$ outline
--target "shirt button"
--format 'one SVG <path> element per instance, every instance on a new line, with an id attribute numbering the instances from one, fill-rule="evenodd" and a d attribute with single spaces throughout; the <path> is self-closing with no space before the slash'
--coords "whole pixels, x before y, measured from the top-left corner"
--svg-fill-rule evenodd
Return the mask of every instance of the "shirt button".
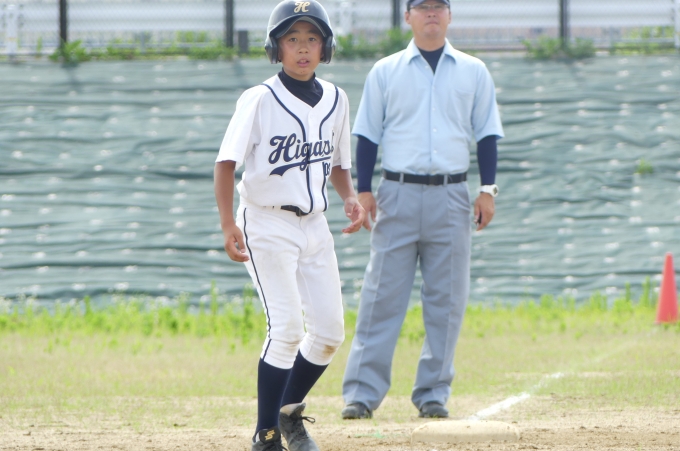
<path id="1" fill-rule="evenodd" d="M 435 132 L 436 134 L 437 130 L 436 127 L 435 129 L 434 127 L 433 132 Z"/>

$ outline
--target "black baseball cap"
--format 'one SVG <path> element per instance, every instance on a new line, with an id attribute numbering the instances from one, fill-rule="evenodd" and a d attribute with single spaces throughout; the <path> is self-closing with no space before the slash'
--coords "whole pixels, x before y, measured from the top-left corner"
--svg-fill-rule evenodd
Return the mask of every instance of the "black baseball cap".
<path id="1" fill-rule="evenodd" d="M 427 0 L 408 0 L 407 2 L 407 6 L 408 8 L 419 5 L 425 2 Z M 448 0 L 436 0 L 448 6 L 450 6 L 450 1 Z"/>

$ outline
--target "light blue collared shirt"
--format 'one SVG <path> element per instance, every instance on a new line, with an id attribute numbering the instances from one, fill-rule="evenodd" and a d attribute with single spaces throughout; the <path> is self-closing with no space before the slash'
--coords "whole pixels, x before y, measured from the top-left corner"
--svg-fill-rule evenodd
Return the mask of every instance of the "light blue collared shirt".
<path id="1" fill-rule="evenodd" d="M 352 133 L 363 136 L 382 147 L 382 167 L 390 171 L 417 174 L 448 174 L 466 172 L 469 166 L 470 143 L 491 135 L 504 136 L 496 101 L 495 88 L 492 78 L 484 63 L 478 59 L 454 49 L 447 40 L 435 74 L 412 40 L 406 49 L 377 62 L 367 77 Z"/>

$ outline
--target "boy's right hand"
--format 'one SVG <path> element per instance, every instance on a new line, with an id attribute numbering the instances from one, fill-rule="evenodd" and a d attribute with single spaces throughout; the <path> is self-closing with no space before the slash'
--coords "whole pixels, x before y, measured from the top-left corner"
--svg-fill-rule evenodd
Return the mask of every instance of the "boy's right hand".
<path id="1" fill-rule="evenodd" d="M 249 260 L 245 246 L 242 233 L 235 223 L 223 226 L 223 233 L 225 241 L 224 247 L 231 260 L 238 262 L 245 262 Z"/>

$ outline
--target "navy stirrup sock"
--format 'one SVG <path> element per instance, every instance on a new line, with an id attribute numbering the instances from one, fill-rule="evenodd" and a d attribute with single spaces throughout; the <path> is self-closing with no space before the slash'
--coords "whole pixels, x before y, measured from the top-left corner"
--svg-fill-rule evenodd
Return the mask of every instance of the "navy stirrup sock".
<path id="1" fill-rule="evenodd" d="M 329 365 L 316 365 L 306 360 L 298 351 L 281 405 L 282 406 L 293 404 L 301 403 Z"/>
<path id="2" fill-rule="evenodd" d="M 260 359 L 258 367 L 258 420 L 256 429 L 256 433 L 263 429 L 268 429 L 279 425 L 279 412 L 282 405 L 282 398 L 288 384 L 292 369 L 283 369 L 275 367 L 267 363 Z"/>

